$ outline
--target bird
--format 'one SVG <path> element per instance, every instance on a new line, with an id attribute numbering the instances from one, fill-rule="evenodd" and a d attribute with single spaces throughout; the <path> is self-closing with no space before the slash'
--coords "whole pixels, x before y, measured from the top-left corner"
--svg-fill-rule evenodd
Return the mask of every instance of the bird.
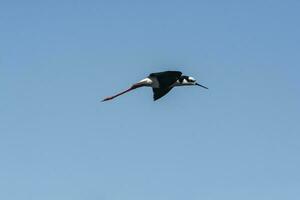
<path id="1" fill-rule="evenodd" d="M 182 72 L 178 71 L 162 71 L 164 72 L 160 72 L 152 73 L 147 77 L 136 83 L 127 89 L 115 95 L 111 96 L 109 96 L 103 99 L 102 102 L 111 100 L 119 96 L 138 88 L 143 87 L 151 87 L 153 91 L 153 100 L 155 101 L 166 95 L 172 88 L 179 86 L 199 86 L 203 88 L 208 89 L 207 87 L 200 84 L 196 82 L 196 79 L 190 76 L 183 75 Z"/>

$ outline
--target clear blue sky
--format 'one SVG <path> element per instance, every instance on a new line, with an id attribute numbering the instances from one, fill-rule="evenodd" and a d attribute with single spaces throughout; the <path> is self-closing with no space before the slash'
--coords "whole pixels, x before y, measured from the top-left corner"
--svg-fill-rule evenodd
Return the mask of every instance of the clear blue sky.
<path id="1" fill-rule="evenodd" d="M 221 199 L 236 200 L 270 200 L 297 199 L 300 195 L 300 103 L 300 59 L 299 1 L 195 1 L 157 1 L 29 1 L 0 1 L 0 8 L 0 178 L 0 199 L 13 200 L 81 200 L 85 199 L 98 200 L 167 200 L 198 199 L 217 200 Z M 143 88 L 109 102 L 101 103 L 100 99 L 126 88 L 151 73 L 165 70 L 182 70 L 186 75 L 191 75 L 211 89 L 207 91 L 198 87 L 177 88 L 157 102 L 153 102 L 151 89 Z"/>

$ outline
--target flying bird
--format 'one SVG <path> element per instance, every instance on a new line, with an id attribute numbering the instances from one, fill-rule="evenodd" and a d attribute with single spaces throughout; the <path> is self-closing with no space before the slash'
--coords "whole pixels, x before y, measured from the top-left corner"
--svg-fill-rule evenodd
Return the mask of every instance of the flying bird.
<path id="1" fill-rule="evenodd" d="M 132 85 L 130 88 L 115 95 L 104 98 L 102 101 L 106 101 L 111 100 L 121 95 L 138 88 L 143 87 L 152 87 L 153 93 L 153 97 L 154 101 L 158 100 L 159 99 L 168 93 L 173 87 L 180 86 L 199 86 L 208 89 L 208 88 L 202 85 L 198 84 L 194 78 L 190 76 L 188 76 L 182 75 L 182 72 L 178 71 L 165 71 L 163 72 L 151 73 L 148 77 Z"/>

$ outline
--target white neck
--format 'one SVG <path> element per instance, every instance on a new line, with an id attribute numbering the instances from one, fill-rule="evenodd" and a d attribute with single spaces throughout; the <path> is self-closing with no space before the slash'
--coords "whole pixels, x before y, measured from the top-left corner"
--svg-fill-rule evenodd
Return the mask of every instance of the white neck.
<path id="1" fill-rule="evenodd" d="M 196 85 L 194 83 L 190 82 L 189 82 L 184 79 L 181 83 L 178 79 L 172 86 L 172 87 L 181 86 L 187 86 Z"/>

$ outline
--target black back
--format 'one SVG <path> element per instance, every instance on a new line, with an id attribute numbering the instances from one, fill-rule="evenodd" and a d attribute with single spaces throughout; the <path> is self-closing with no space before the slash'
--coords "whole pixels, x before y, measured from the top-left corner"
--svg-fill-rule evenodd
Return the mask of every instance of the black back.
<path id="1" fill-rule="evenodd" d="M 168 88 L 173 84 L 181 77 L 182 73 L 183 72 L 177 71 L 166 71 L 164 72 L 152 73 L 148 76 L 151 77 L 156 77 L 159 83 L 159 88 Z"/>
<path id="2" fill-rule="evenodd" d="M 168 93 L 172 88 L 171 86 L 181 77 L 182 73 L 179 71 L 166 71 L 164 72 L 153 73 L 148 76 L 150 77 L 156 77 L 159 83 L 159 88 L 153 88 L 153 95 L 154 101 L 162 97 Z"/>

